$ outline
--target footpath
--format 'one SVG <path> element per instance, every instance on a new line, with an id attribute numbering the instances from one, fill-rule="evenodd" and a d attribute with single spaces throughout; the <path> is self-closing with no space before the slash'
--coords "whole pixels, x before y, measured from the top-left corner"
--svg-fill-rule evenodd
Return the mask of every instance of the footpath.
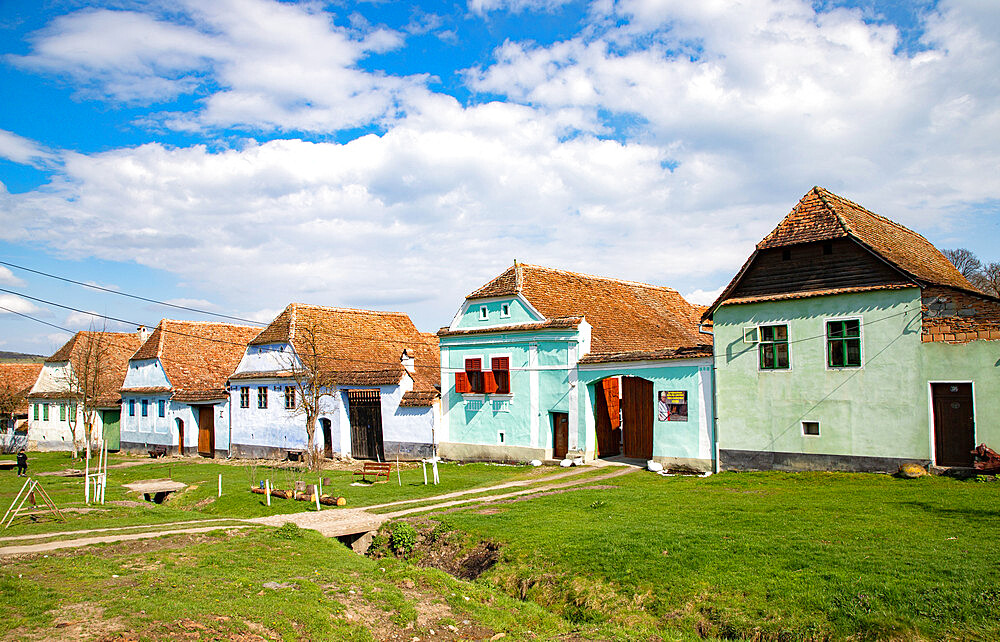
<path id="1" fill-rule="evenodd" d="M 287 523 L 294 523 L 300 527 L 315 530 L 328 537 L 338 537 L 366 533 L 376 530 L 384 522 L 407 515 L 473 504 L 485 504 L 539 493 L 566 492 L 633 472 L 638 469 L 630 466 L 613 466 L 605 473 L 577 478 L 581 473 L 594 471 L 594 467 L 584 466 L 551 475 L 542 480 L 537 479 L 513 481 L 486 487 L 473 488 L 424 498 L 392 502 L 355 509 L 335 508 L 324 510 L 276 515 L 250 519 L 224 518 L 123 527 L 54 532 L 0 538 L 0 556 L 40 553 L 95 544 L 155 538 L 170 535 L 207 532 L 220 529 L 237 529 L 261 526 L 280 526 Z M 44 541 L 57 537 L 66 539 Z"/>

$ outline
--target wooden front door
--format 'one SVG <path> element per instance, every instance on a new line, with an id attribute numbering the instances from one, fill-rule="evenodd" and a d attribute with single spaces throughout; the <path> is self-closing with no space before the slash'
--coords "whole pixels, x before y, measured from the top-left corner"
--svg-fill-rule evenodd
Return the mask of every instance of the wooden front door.
<path id="1" fill-rule="evenodd" d="M 624 447 L 624 456 L 631 458 L 651 459 L 652 455 L 654 410 L 655 401 L 652 382 L 638 377 L 623 377 L 621 402 L 622 416 L 622 439 Z"/>
<path id="2" fill-rule="evenodd" d="M 103 438 L 107 445 L 109 451 L 116 452 L 120 450 L 120 410 L 102 410 L 103 434 Z"/>
<path id="3" fill-rule="evenodd" d="M 176 419 L 178 430 L 178 455 L 183 455 L 184 441 L 184 424 L 183 419 Z"/>
<path id="4" fill-rule="evenodd" d="M 379 390 L 349 390 L 348 394 L 349 416 L 351 431 L 351 456 L 356 459 L 374 459 L 378 461 L 384 461 L 384 452 L 380 395 Z"/>
<path id="5" fill-rule="evenodd" d="M 564 459 L 568 451 L 569 432 L 568 423 L 568 413 L 552 412 L 553 435 L 553 459 Z"/>
<path id="6" fill-rule="evenodd" d="M 606 457 L 620 454 L 621 431 L 619 387 L 617 379 L 609 378 L 595 384 L 595 397 L 594 414 L 595 420 L 597 457 Z"/>
<path id="7" fill-rule="evenodd" d="M 956 466 L 971 467 L 974 461 L 972 451 L 975 447 L 972 385 L 968 383 L 936 383 L 931 385 L 934 423 L 935 463 L 940 466 Z"/>
<path id="8" fill-rule="evenodd" d="M 214 406 L 203 406 L 198 408 L 198 426 L 199 430 L 198 447 L 199 454 L 210 457 L 214 457 Z"/>

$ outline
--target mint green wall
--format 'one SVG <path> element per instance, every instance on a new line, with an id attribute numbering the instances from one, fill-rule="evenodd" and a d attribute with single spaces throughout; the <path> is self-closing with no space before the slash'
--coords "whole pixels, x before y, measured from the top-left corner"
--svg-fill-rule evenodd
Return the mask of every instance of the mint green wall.
<path id="1" fill-rule="evenodd" d="M 699 380 L 704 379 L 704 385 L 708 386 L 707 399 L 711 400 L 711 383 L 710 366 L 706 359 L 705 365 L 678 362 L 674 365 L 638 368 L 627 366 L 611 366 L 597 370 L 585 369 L 580 372 L 581 388 L 585 383 L 586 393 L 579 396 L 580 417 L 592 415 L 597 392 L 596 383 L 608 377 L 619 375 L 629 375 L 641 377 L 652 382 L 654 393 L 649 402 L 654 407 L 653 457 L 711 459 L 713 441 L 711 415 L 711 408 L 707 407 L 699 390 Z M 657 396 L 660 390 L 687 391 L 688 403 L 688 422 L 659 421 L 656 417 Z M 584 443 L 584 422 L 581 422 L 580 444 Z"/>
<path id="2" fill-rule="evenodd" d="M 569 412 L 569 392 L 568 345 L 580 340 L 576 331 L 555 331 L 490 335 L 486 342 L 467 337 L 442 337 L 439 343 L 443 361 L 448 369 L 461 370 L 467 357 L 482 357 L 486 366 L 490 355 L 510 354 L 511 373 L 511 395 L 462 395 L 454 392 L 454 375 L 450 372 L 446 374 L 445 383 L 449 392 L 443 412 L 448 413 L 449 441 L 472 444 L 498 444 L 498 431 L 505 431 L 504 446 L 531 447 L 531 418 L 529 357 L 531 343 L 537 346 L 539 367 L 550 366 L 555 368 L 538 370 L 539 414 L 539 426 L 537 448 L 551 447 L 552 430 L 549 411 Z M 493 400 L 509 400 L 509 411 L 493 409 Z M 479 399 L 483 401 L 481 409 L 472 410 L 476 403 Z"/>
<path id="3" fill-rule="evenodd" d="M 921 370 L 920 293 L 917 287 L 763 303 L 721 306 L 714 314 L 718 433 L 720 449 L 930 459 L 930 447 L 926 401 L 926 379 Z M 862 317 L 862 369 L 829 370 L 826 366 L 825 319 L 846 316 Z M 743 342 L 743 326 L 775 323 L 788 323 L 791 370 L 759 372 L 757 345 Z M 820 421 L 820 437 L 803 436 L 800 421 Z"/>
<path id="4" fill-rule="evenodd" d="M 470 301 L 468 307 L 460 317 L 457 329 L 470 329 L 542 321 L 539 317 L 531 312 L 519 299 L 513 297 L 509 299 L 501 299 L 485 301 Z M 484 321 L 479 320 L 480 308 L 483 304 L 488 308 L 488 319 Z M 507 302 L 510 306 L 510 317 L 501 317 L 501 306 Z"/>
<path id="5" fill-rule="evenodd" d="M 974 395 L 976 444 L 985 443 L 995 450 L 1000 450 L 1000 341 L 985 341 L 979 340 L 966 344 L 924 343 L 921 350 L 924 380 L 921 397 L 925 411 L 929 414 L 929 382 L 960 381 L 972 381 Z"/>

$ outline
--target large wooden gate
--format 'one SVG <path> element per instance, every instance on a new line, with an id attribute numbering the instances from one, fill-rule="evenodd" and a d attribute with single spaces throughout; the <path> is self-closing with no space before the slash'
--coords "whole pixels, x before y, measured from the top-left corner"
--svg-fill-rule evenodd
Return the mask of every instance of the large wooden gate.
<path id="1" fill-rule="evenodd" d="M 597 457 L 606 457 L 620 454 L 621 431 L 620 400 L 618 381 L 616 378 L 607 378 L 595 384 L 595 397 L 594 414 L 595 420 Z"/>
<path id="2" fill-rule="evenodd" d="M 934 421 L 935 453 L 935 463 L 940 466 L 957 466 L 970 467 L 974 464 L 972 451 L 975 447 L 972 385 L 968 383 L 931 383 Z"/>
<path id="3" fill-rule="evenodd" d="M 384 452 L 380 395 L 379 390 L 348 390 L 349 419 L 351 428 L 351 456 L 356 459 L 375 459 L 379 461 L 385 461 Z"/>
<path id="4" fill-rule="evenodd" d="M 214 438 L 215 434 L 214 425 L 214 406 L 200 406 L 198 409 L 198 451 L 202 456 L 214 457 Z"/>
<path id="5" fill-rule="evenodd" d="M 103 438 L 106 443 L 109 451 L 116 452 L 120 450 L 120 410 L 102 410 Z"/>
<path id="6" fill-rule="evenodd" d="M 650 459 L 652 455 L 654 411 L 654 395 L 652 382 L 638 377 L 623 377 L 621 402 L 624 455 L 630 458 Z"/>

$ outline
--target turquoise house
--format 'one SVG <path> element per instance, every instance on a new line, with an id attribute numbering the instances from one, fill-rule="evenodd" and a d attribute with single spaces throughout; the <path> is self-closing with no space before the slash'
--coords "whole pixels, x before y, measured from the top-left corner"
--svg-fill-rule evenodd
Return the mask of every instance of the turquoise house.
<path id="1" fill-rule="evenodd" d="M 674 289 L 518 263 L 468 296 L 449 326 L 440 330 L 442 420 L 438 432 L 438 454 L 448 459 L 516 461 L 625 456 L 659 461 L 670 467 L 702 471 L 714 468 L 713 387 L 711 365 L 711 335 L 700 330 L 701 308 L 688 303 Z"/>
<path id="2" fill-rule="evenodd" d="M 717 392 L 717 415 L 720 468 L 742 470 L 824 470 L 895 471 L 901 463 L 967 467 L 973 464 L 972 448 L 981 443 L 1000 450 L 1000 300 L 977 290 L 931 243 L 916 233 L 818 186 L 807 193 L 778 226 L 757 245 L 753 254 L 703 317 L 713 321 Z"/>

